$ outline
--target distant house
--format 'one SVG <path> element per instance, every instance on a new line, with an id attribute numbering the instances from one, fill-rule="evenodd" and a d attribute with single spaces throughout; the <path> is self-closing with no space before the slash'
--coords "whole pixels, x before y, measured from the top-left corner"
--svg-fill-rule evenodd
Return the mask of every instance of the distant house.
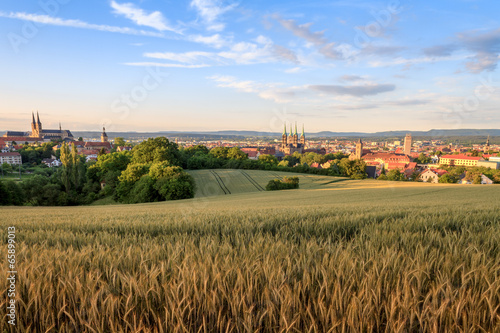
<path id="1" fill-rule="evenodd" d="M 493 181 L 483 174 L 481 174 L 481 184 L 493 184 Z M 472 180 L 468 180 L 464 177 L 462 178 L 461 176 L 462 179 L 458 182 L 461 184 L 473 184 L 473 182 Z"/>
<path id="2" fill-rule="evenodd" d="M 259 148 L 241 148 L 241 151 L 247 154 L 248 158 L 252 160 L 257 160 L 260 155 L 261 155 L 258 149 Z"/>
<path id="3" fill-rule="evenodd" d="M 86 142 L 84 146 L 84 149 L 87 150 L 100 150 L 104 148 L 107 152 L 111 151 L 112 147 L 110 142 Z"/>
<path id="4" fill-rule="evenodd" d="M 18 165 L 22 164 L 22 158 L 19 152 L 3 152 L 5 153 L 0 153 L 0 164 L 6 163 L 12 165 Z"/>
<path id="5" fill-rule="evenodd" d="M 439 177 L 440 177 L 448 172 L 446 170 L 436 169 L 428 169 L 424 171 L 419 175 L 419 179 L 425 182 L 438 183 L 439 181 Z"/>
<path id="6" fill-rule="evenodd" d="M 322 167 L 319 163 L 315 162 L 311 164 L 310 167 L 320 169 L 322 169 Z"/>
<path id="7" fill-rule="evenodd" d="M 132 147 L 123 146 L 119 146 L 117 149 L 118 152 L 129 151 L 133 150 L 132 149 Z"/>
<path id="8" fill-rule="evenodd" d="M 42 160 L 42 163 L 48 166 L 49 167 L 58 167 L 62 165 L 62 162 L 59 160 L 55 158 L 47 158 Z"/>
<path id="9" fill-rule="evenodd" d="M 86 162 L 88 162 L 92 160 L 96 161 L 98 157 L 100 150 L 86 150 L 82 151 L 82 153 L 86 158 Z"/>

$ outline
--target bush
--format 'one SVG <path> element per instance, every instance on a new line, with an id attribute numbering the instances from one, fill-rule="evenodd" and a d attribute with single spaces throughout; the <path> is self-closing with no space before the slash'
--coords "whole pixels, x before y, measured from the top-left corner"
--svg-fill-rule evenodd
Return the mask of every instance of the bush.
<path id="1" fill-rule="evenodd" d="M 269 182 L 266 187 L 266 191 L 284 190 L 287 189 L 295 189 L 299 188 L 299 178 L 297 177 L 284 177 L 283 180 L 276 179 L 269 181 Z"/>

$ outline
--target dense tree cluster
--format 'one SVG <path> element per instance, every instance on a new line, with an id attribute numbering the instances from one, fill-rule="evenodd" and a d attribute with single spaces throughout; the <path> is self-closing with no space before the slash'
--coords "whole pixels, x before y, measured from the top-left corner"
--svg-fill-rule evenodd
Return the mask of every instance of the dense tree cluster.
<path id="1" fill-rule="evenodd" d="M 195 192 L 194 180 L 180 166 L 181 162 L 179 149 L 175 143 L 171 143 L 164 137 L 148 140 L 138 145 L 130 152 L 116 152 L 108 154 L 100 154 L 96 162 L 86 163 L 84 157 L 79 155 L 74 145 L 69 146 L 64 143 L 60 150 L 60 156 L 62 167 L 48 171 L 43 174 L 37 174 L 24 180 L 18 184 L 13 181 L 0 182 L 0 204 L 46 206 L 88 204 L 105 197 L 111 197 L 116 200 L 125 203 L 149 202 L 167 200 L 173 200 L 193 197 Z"/>
<path id="2" fill-rule="evenodd" d="M 285 177 L 281 180 L 278 179 L 270 180 L 266 187 L 266 191 L 284 190 L 287 189 L 295 189 L 299 188 L 299 178 L 297 177 Z"/>

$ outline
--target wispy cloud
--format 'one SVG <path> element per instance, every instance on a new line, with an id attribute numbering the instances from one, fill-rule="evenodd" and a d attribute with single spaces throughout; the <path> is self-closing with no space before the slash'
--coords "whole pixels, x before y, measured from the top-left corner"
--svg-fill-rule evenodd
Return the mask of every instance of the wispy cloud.
<path id="1" fill-rule="evenodd" d="M 279 83 L 262 83 L 249 80 L 243 81 L 231 76 L 224 76 L 216 75 L 207 78 L 217 83 L 217 87 L 231 88 L 241 92 L 254 93 L 261 98 L 267 100 L 271 100 L 277 103 L 286 103 L 290 102 L 306 92 L 305 88 L 300 86 L 292 87 L 283 87 L 283 84 Z"/>
<path id="2" fill-rule="evenodd" d="M 216 0 L 192 0 L 190 4 L 191 7 L 196 9 L 202 19 L 207 25 L 207 29 L 213 31 L 222 31 L 225 27 L 224 23 L 219 22 L 219 17 L 226 12 L 236 7 L 236 4 L 233 4 L 225 6 L 222 3 L 222 1 Z"/>
<path id="3" fill-rule="evenodd" d="M 148 58 L 152 58 L 156 59 L 167 60 L 187 64 L 196 64 L 202 62 L 211 61 L 209 62 L 215 61 L 217 57 L 215 53 L 209 52 L 195 51 L 190 52 L 179 53 L 165 52 L 157 52 L 145 53 L 144 56 Z"/>
<path id="4" fill-rule="evenodd" d="M 188 36 L 188 40 L 193 42 L 200 43 L 207 45 L 208 45 L 217 49 L 221 48 L 229 44 L 230 42 L 231 41 L 225 39 L 219 34 L 215 34 L 210 36 L 194 35 Z"/>
<path id="5" fill-rule="evenodd" d="M 437 45 L 423 49 L 424 54 L 429 57 L 449 57 L 454 53 L 458 51 L 467 51 L 474 54 L 468 57 L 468 61 L 465 62 L 465 66 L 468 71 L 474 73 L 480 73 L 484 71 L 494 71 L 497 67 L 498 63 L 500 60 L 500 29 L 494 29 L 496 30 L 485 31 L 466 31 L 457 34 L 452 43 Z"/>
<path id="6" fill-rule="evenodd" d="M 110 4 L 113 9 L 115 14 L 123 16 L 132 21 L 136 24 L 142 26 L 147 26 L 155 29 L 161 31 L 171 31 L 178 32 L 177 30 L 169 26 L 167 20 L 160 11 L 156 11 L 149 13 L 142 9 L 137 7 L 131 3 L 126 3 L 120 4 L 112 0 Z"/>
<path id="7" fill-rule="evenodd" d="M 307 41 L 312 43 L 316 45 L 322 45 L 328 42 L 324 36 L 323 32 L 312 32 L 310 29 L 313 23 L 307 23 L 301 25 L 297 24 L 295 20 L 287 20 L 283 19 L 278 16 L 275 17 L 282 26 L 293 33 L 296 36 L 304 39 Z"/>
<path id="8" fill-rule="evenodd" d="M 275 45 L 268 37 L 260 36 L 255 39 L 255 42 L 241 42 L 235 43 L 225 50 L 217 52 L 193 51 L 177 53 L 169 52 L 150 52 L 144 53 L 144 57 L 158 59 L 167 60 L 192 65 L 201 63 L 205 65 L 217 65 L 248 64 L 269 63 L 281 60 L 286 60 L 294 63 L 298 62 L 297 58 L 291 50 Z"/>
<path id="9" fill-rule="evenodd" d="M 38 14 L 32 14 L 21 12 L 12 12 L 8 13 L 0 12 L 0 17 L 15 19 L 34 22 L 35 23 L 51 25 L 86 29 L 133 35 L 156 37 L 164 37 L 163 33 L 133 29 L 134 28 L 121 27 L 93 24 L 73 19 L 65 19 Z"/>
<path id="10" fill-rule="evenodd" d="M 331 59 L 337 60 L 344 59 L 345 57 L 343 48 L 346 48 L 343 46 L 338 46 L 333 42 L 329 42 L 324 36 L 324 32 L 314 32 L 310 30 L 312 23 L 301 24 L 297 24 L 296 20 L 288 20 L 282 19 L 278 14 L 273 17 L 286 29 L 292 32 L 296 36 L 303 39 L 317 47 L 319 52 L 324 56 Z"/>
<path id="11" fill-rule="evenodd" d="M 375 95 L 386 92 L 394 91 L 396 88 L 396 86 L 392 84 L 375 84 L 371 84 L 357 85 L 348 86 L 336 85 L 310 85 L 309 87 L 310 89 L 324 93 L 336 95 L 348 95 L 352 96 L 361 97 L 369 95 Z"/>
<path id="12" fill-rule="evenodd" d="M 132 62 L 128 63 L 124 63 L 124 65 L 133 66 L 155 67 L 179 68 L 198 68 L 209 67 L 209 65 L 201 64 L 192 65 L 184 64 L 161 63 L 156 62 Z"/>
<path id="13" fill-rule="evenodd" d="M 500 29 L 489 31 L 484 33 L 480 33 L 476 31 L 466 32 L 458 34 L 458 38 L 468 50 L 477 53 L 472 60 L 467 62 L 466 66 L 469 71 L 475 73 L 479 73 L 483 71 L 491 71 L 495 70 L 499 61 L 500 47 Z"/>

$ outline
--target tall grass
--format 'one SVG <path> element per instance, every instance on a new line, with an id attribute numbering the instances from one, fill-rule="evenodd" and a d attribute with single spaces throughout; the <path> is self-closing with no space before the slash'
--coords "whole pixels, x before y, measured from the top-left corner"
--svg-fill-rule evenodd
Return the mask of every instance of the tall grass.
<path id="1" fill-rule="evenodd" d="M 405 206 L 396 200 L 383 203 L 367 203 L 360 191 L 356 204 L 321 203 L 311 207 L 289 204 L 281 208 L 242 206 L 233 210 L 216 206 L 192 213 L 188 220 L 179 218 L 181 206 L 166 204 L 85 208 L 43 209 L 7 209 L 3 211 L 2 228 L 14 224 L 18 230 L 18 325 L 15 330 L 3 319 L 1 331 L 38 332 L 479 332 L 500 332 L 500 228 L 499 203 L 492 201 L 467 206 L 450 197 L 439 203 L 421 198 Z M 0 279 L 0 316 L 5 319 L 7 281 Z M 4 254 L 7 246 L 4 241 L 0 248 Z M 4 255 L 0 267 L 7 267 Z M 365 198 L 371 198 L 375 192 L 369 192 Z"/>

